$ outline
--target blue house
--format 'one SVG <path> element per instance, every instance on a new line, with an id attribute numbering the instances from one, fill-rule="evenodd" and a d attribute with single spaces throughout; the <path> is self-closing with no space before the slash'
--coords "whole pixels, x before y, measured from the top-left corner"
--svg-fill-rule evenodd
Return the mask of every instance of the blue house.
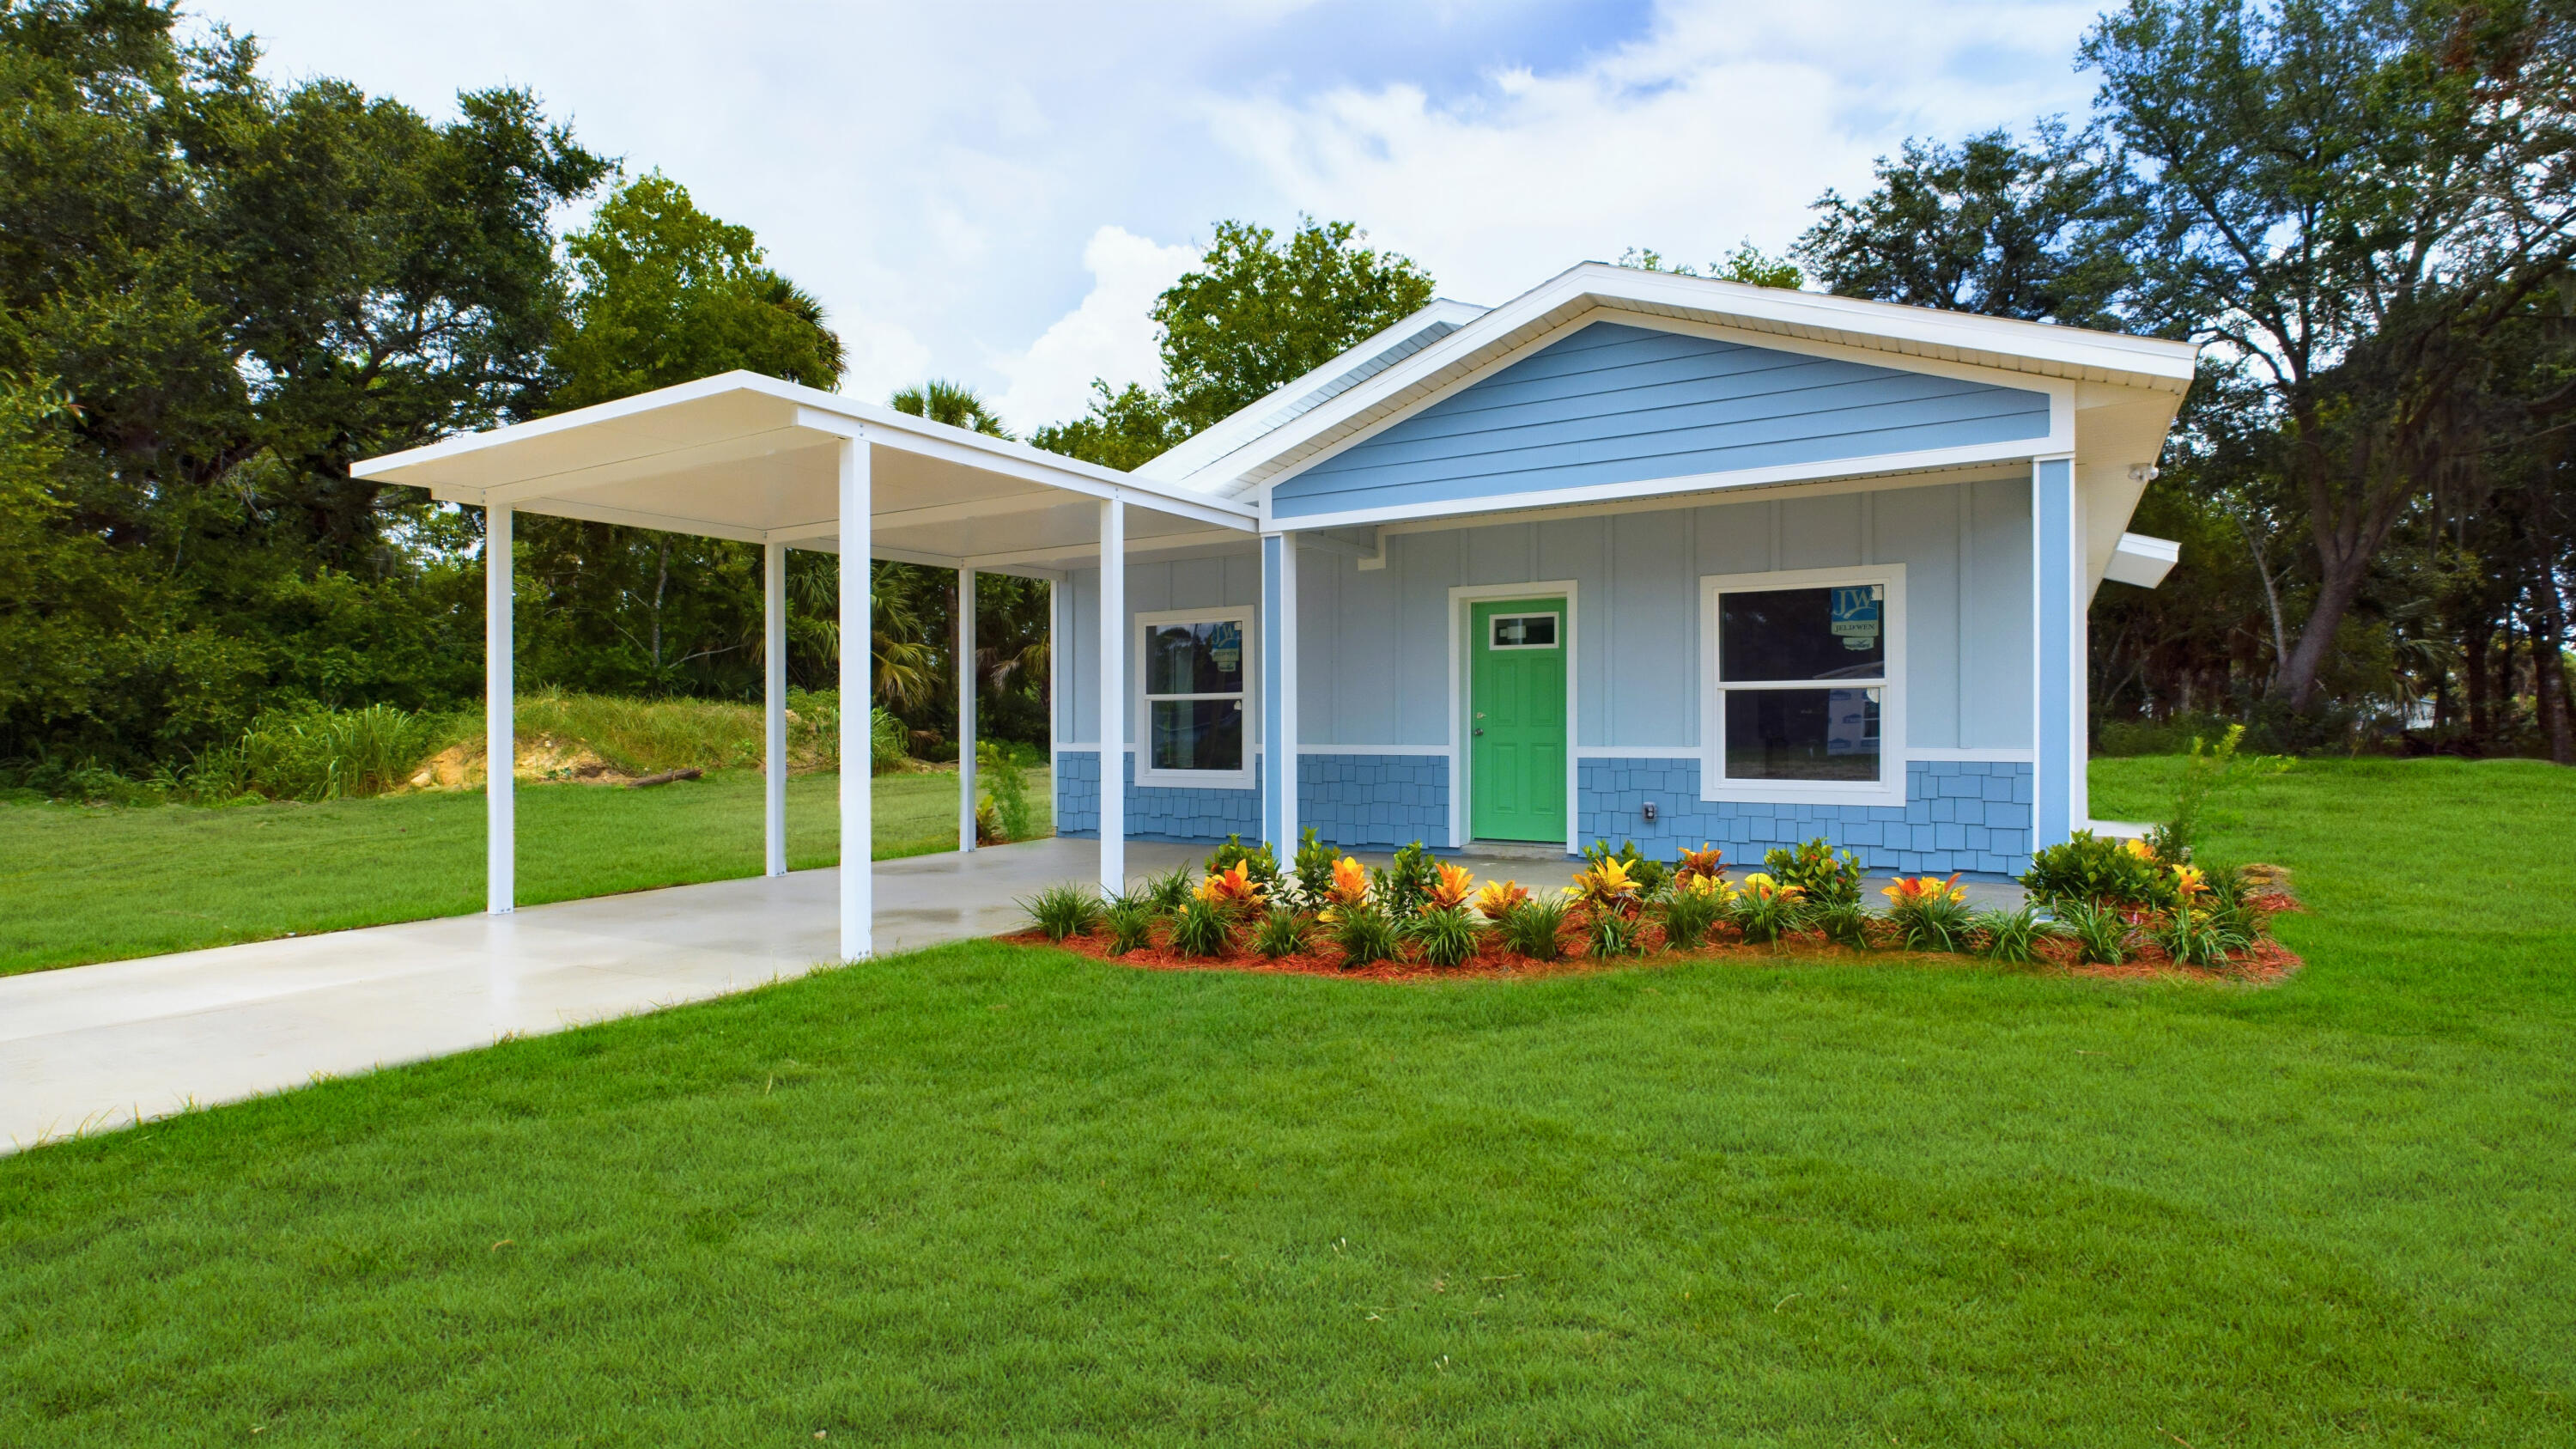
<path id="1" fill-rule="evenodd" d="M 1656 853 L 1713 840 L 1737 858 L 1821 834 L 1881 870 L 2004 873 L 2085 823 L 2086 605 L 2105 580 L 2152 587 L 2175 559 L 2174 545 L 2124 531 L 2194 371 L 2187 345 L 1585 264 L 1498 308 L 1439 302 L 1129 474 L 771 378 L 736 372 L 365 461 L 353 473 L 484 510 L 488 753 L 510 759 L 514 736 L 513 517 L 533 513 L 713 536 L 764 548 L 768 871 L 786 872 L 785 557 L 792 547 L 955 569 L 968 597 L 981 571 L 1054 580 L 1053 727 L 1060 832 L 1097 837 L 1101 883 L 1123 888 L 1127 838 L 1213 842 L 1235 832 L 1291 846 L 1307 826 L 1337 846 L 1516 844 L 1544 849 L 1631 838 Z M 487 909 L 515 907 L 515 785 L 497 770 L 487 791 Z M 849 869 L 836 883 L 842 955 L 873 950 L 873 872 Z M 873 808 L 865 774 L 840 779 L 841 858 L 870 858 Z M 961 850 L 974 848 L 974 698 L 961 691 Z M 870 630 L 869 570 L 840 570 L 841 637 Z M 842 651 L 841 697 L 874 697 L 871 651 Z M 841 758 L 868 758 L 868 713 L 842 710 Z M 971 608 L 954 648 L 973 654 Z"/>
<path id="2" fill-rule="evenodd" d="M 1257 509 L 1259 540 L 1213 531 L 1128 551 L 1123 571 L 1074 566 L 1058 591 L 1055 779 L 1060 833 L 1122 830 L 1129 839 L 1295 841 L 1308 826 L 1335 845 L 1636 842 L 1651 854 L 1716 841 L 1734 858 L 1821 835 L 1877 869 L 2002 874 L 2086 823 L 2086 610 L 2105 579 L 2153 586 L 2174 560 L 2174 545 L 2125 532 L 2194 370 L 2192 346 L 1586 264 L 1494 309 L 1439 301 L 1138 470 L 1140 481 Z M 1103 769 L 1103 605 L 1126 652 Z"/>

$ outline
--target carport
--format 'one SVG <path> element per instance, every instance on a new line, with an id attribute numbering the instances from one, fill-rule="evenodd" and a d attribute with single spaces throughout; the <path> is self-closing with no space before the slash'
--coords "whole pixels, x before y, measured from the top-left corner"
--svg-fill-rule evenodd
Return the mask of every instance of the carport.
<path id="1" fill-rule="evenodd" d="M 1073 566 L 1108 562 L 1099 654 L 1101 698 L 1125 698 L 1122 566 L 1133 555 L 1248 541 L 1259 529 L 1255 509 L 747 371 L 735 372 L 539 420 L 468 435 L 353 465 L 357 478 L 422 487 L 437 499 L 487 510 L 488 912 L 515 908 L 512 515 L 525 512 L 757 543 L 765 547 L 765 734 L 767 874 L 785 874 L 785 556 L 790 547 L 956 569 L 964 601 L 982 570 L 1054 578 Z M 841 649 L 839 946 L 845 960 L 872 952 L 870 704 L 875 696 L 871 648 Z M 974 697 L 972 669 L 960 669 L 960 850 L 975 848 Z M 1119 790 L 1102 791 L 1099 876 L 1106 890 L 1125 885 L 1125 822 Z M 868 568 L 840 570 L 839 621 L 843 641 L 872 638 Z M 973 657 L 974 609 L 958 611 L 958 658 Z M 1123 750 L 1125 728 L 1113 709 L 1104 722 L 1104 751 Z"/>

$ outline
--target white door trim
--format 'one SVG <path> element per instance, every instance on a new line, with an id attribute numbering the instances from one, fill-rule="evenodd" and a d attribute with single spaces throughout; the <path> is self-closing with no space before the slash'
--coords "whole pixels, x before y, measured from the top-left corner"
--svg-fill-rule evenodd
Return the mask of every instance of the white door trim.
<path id="1" fill-rule="evenodd" d="M 1486 600 L 1561 596 L 1564 602 L 1563 638 L 1566 694 L 1566 848 L 1569 855 L 1579 853 L 1578 776 L 1578 656 L 1580 632 L 1577 581 L 1569 579 L 1526 583 L 1454 586 L 1449 589 L 1449 708 L 1450 756 L 1453 762 L 1449 830 L 1451 848 L 1463 848 L 1471 840 L 1468 802 L 1472 780 L 1472 749 L 1468 746 L 1467 716 L 1471 708 L 1466 691 L 1465 646 L 1473 603 Z"/>

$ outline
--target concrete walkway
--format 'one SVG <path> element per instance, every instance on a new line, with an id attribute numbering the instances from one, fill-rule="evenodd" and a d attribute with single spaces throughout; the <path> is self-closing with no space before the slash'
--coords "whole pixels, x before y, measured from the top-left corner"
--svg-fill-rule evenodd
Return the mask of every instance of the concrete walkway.
<path id="1" fill-rule="evenodd" d="M 824 869 L 527 907 L 505 917 L 453 917 L 0 977 L 0 1152 L 372 1069 L 746 989 L 830 963 L 836 946 L 837 871 Z M 1088 840 L 1055 839 L 877 863 L 875 937 L 881 954 L 1017 930 L 1026 923 L 1015 902 L 1054 882 L 1095 878 L 1098 847 Z M 1543 890 L 1571 879 L 1572 864 L 1536 851 L 1529 858 L 1453 857 L 1483 879 L 1501 875 Z M 1130 842 L 1131 878 L 1203 859 L 1203 847 Z"/>

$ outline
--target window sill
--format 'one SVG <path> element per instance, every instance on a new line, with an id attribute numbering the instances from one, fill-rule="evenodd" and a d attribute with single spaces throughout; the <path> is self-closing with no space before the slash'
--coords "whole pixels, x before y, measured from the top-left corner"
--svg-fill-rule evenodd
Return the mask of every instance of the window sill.
<path id="1" fill-rule="evenodd" d="M 1248 791 L 1255 787 L 1255 775 L 1251 770 L 1228 771 L 1159 771 L 1138 768 L 1133 775 L 1132 784 L 1140 788 L 1168 788 Z"/>
<path id="2" fill-rule="evenodd" d="M 1907 804 L 1904 777 L 1900 772 L 1895 781 L 1841 782 L 1778 780 L 1720 780 L 1705 772 L 1701 800 L 1706 803 L 1780 804 L 1820 804 L 1902 808 Z"/>

